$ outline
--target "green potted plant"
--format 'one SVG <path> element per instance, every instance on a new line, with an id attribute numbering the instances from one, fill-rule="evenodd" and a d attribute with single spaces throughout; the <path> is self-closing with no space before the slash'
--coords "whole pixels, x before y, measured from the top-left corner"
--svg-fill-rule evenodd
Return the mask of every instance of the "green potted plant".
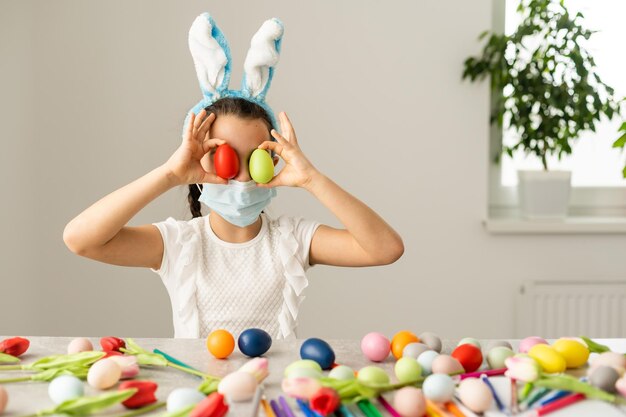
<path id="1" fill-rule="evenodd" d="M 480 80 L 489 77 L 494 98 L 491 122 L 511 129 L 515 134 L 515 144 L 503 146 L 503 152 L 510 156 L 519 151 L 536 156 L 544 166 L 542 171 L 518 171 L 520 206 L 523 216 L 529 218 L 561 218 L 566 216 L 571 184 L 571 172 L 550 170 L 548 157 L 555 156 L 559 158 L 572 153 L 572 146 L 583 130 L 595 131 L 596 124 L 603 116 L 609 119 L 619 116 L 621 103 L 615 98 L 613 88 L 604 83 L 597 73 L 594 59 L 584 46 L 594 32 L 583 27 L 583 14 L 571 15 L 560 0 L 522 0 L 517 10 L 522 21 L 513 34 L 507 35 L 484 31 L 479 38 L 487 40 L 480 56 L 467 58 L 464 64 L 463 79 Z"/>

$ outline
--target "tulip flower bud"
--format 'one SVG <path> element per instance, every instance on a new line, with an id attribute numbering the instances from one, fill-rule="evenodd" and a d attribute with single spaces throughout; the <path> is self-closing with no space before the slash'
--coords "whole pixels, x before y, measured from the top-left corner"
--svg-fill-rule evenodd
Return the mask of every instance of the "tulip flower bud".
<path id="1" fill-rule="evenodd" d="M 294 378 L 287 378 L 282 381 L 282 390 L 288 395 L 292 397 L 303 399 L 310 399 L 312 395 L 316 393 L 321 387 L 320 382 L 316 379 L 304 377 L 298 377 Z"/>
<path id="2" fill-rule="evenodd" d="M 18 337 L 6 339 L 0 343 L 0 353 L 4 353 L 16 357 L 20 356 L 28 350 L 30 344 L 29 340 L 24 338 Z"/>
<path id="3" fill-rule="evenodd" d="M 223 395 L 217 392 L 213 392 L 208 396 L 197 404 L 193 409 L 189 415 L 189 417 L 222 417 L 227 413 L 229 408 L 227 403 L 226 403 Z"/>
<path id="4" fill-rule="evenodd" d="M 326 387 L 322 387 L 310 398 L 309 403 L 312 410 L 325 416 L 332 413 L 337 409 L 340 404 L 340 398 L 338 394 L 334 389 Z"/>
<path id="5" fill-rule="evenodd" d="M 122 382 L 119 386 L 119 390 L 124 390 L 132 388 L 136 388 L 138 390 L 134 395 L 121 403 L 127 408 L 134 409 L 140 408 L 158 401 L 155 395 L 155 392 L 159 386 L 154 382 L 146 380 L 134 380 Z"/>
<path id="6" fill-rule="evenodd" d="M 120 351 L 120 348 L 125 348 L 126 345 L 123 339 L 111 336 L 109 337 L 104 337 L 100 339 L 100 344 L 104 352 L 110 351 Z"/>
<path id="7" fill-rule="evenodd" d="M 269 374 L 268 365 L 268 358 L 257 357 L 250 360 L 239 369 L 242 371 L 252 374 L 257 380 L 260 384 Z"/>
<path id="8" fill-rule="evenodd" d="M 541 374 L 541 368 L 537 361 L 525 354 L 519 354 L 505 359 L 505 364 L 507 368 L 505 375 L 510 378 L 521 381 L 528 382 L 532 382 L 538 379 Z"/>

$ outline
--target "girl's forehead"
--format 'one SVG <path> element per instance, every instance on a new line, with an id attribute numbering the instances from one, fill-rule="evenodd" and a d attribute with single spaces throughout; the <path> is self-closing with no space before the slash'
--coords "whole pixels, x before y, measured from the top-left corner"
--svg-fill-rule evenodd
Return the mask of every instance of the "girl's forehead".
<path id="1" fill-rule="evenodd" d="M 246 147 L 252 145 L 257 145 L 271 138 L 266 124 L 260 119 L 246 119 L 231 115 L 222 115 L 216 117 L 211 127 L 211 137 L 222 139 L 234 147 Z"/>

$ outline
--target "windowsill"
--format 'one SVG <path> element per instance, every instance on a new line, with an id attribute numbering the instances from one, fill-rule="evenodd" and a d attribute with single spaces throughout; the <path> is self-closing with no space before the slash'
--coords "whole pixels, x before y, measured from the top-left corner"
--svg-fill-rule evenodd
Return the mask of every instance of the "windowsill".
<path id="1" fill-rule="evenodd" d="M 482 222 L 489 233 L 496 234 L 626 234 L 626 217 L 606 217 L 584 216 L 570 216 L 561 220 L 530 220 L 522 218 L 518 216 L 504 216 L 500 217 L 492 216 Z"/>

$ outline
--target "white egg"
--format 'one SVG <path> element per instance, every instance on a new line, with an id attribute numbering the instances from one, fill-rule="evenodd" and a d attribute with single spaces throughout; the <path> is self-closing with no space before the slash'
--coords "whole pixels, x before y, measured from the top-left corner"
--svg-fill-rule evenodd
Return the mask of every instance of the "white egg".
<path id="1" fill-rule="evenodd" d="M 87 351 L 93 351 L 93 346 L 90 340 L 86 338 L 80 337 L 82 338 L 76 338 L 71 341 L 68 346 L 67 351 L 68 354 L 72 354 Z"/>
<path id="2" fill-rule="evenodd" d="M 83 396 L 84 394 L 84 386 L 82 381 L 78 378 L 72 375 L 62 375 L 53 379 L 48 386 L 48 395 L 55 404 L 59 404 L 65 401 Z"/>
<path id="3" fill-rule="evenodd" d="M 2 414 L 6 408 L 8 401 L 8 394 L 5 388 L 1 386 L 0 387 L 0 414 Z"/>
<path id="4" fill-rule="evenodd" d="M 95 388 L 103 390 L 111 387 L 117 383 L 120 379 L 122 374 L 122 369 L 117 363 L 109 358 L 105 358 L 98 361 L 92 365 L 88 372 L 87 379 L 89 385 Z"/>
<path id="5" fill-rule="evenodd" d="M 430 350 L 422 353 L 418 356 L 417 361 L 421 365 L 422 369 L 422 375 L 430 375 L 432 372 L 432 364 L 434 360 L 439 354 L 434 351 Z"/>
<path id="6" fill-rule="evenodd" d="M 455 384 L 451 377 L 445 374 L 432 374 L 425 379 L 423 383 L 422 388 L 425 397 L 431 400 L 431 401 L 444 403 L 450 401 L 454 394 Z"/>
<path id="7" fill-rule="evenodd" d="M 351 380 L 355 379 L 355 375 L 353 369 L 347 366 L 343 365 L 339 365 L 330 371 L 328 377 L 339 380 Z"/>
<path id="8" fill-rule="evenodd" d="M 170 393 L 167 399 L 166 406 L 167 411 L 170 413 L 178 411 L 184 408 L 198 403 L 206 398 L 204 394 L 195 389 L 191 388 L 177 388 Z"/>
<path id="9" fill-rule="evenodd" d="M 228 375 L 221 380 L 218 386 L 218 392 L 226 396 L 231 401 L 235 402 L 252 400 L 258 385 L 256 378 L 247 372 L 238 371 Z"/>
<path id="10" fill-rule="evenodd" d="M 461 382 L 458 390 L 460 399 L 465 406 L 475 413 L 481 413 L 491 408 L 493 401 L 493 396 L 489 388 L 482 380 L 475 378 L 468 378 Z"/>
<path id="11" fill-rule="evenodd" d="M 404 347 L 402 355 L 404 357 L 411 357 L 417 359 L 422 353 L 426 351 L 431 350 L 426 344 L 422 343 L 409 343 Z"/>

